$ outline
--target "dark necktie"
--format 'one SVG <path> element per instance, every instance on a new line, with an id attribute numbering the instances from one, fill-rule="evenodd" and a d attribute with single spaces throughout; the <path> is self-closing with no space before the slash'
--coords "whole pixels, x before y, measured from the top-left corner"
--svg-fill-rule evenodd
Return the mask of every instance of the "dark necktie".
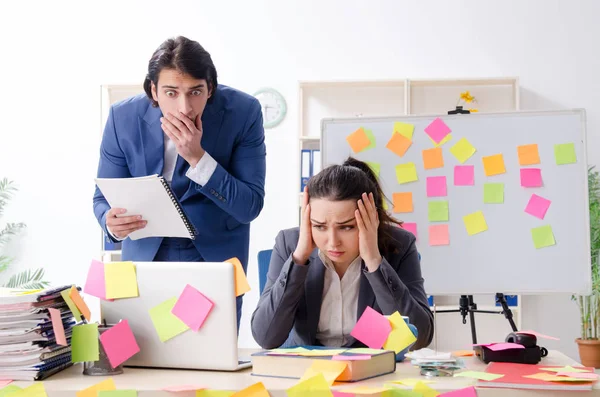
<path id="1" fill-rule="evenodd" d="M 189 164 L 179 155 L 178 155 L 171 183 L 171 187 L 177 198 L 180 200 L 187 190 L 189 186 L 190 181 L 185 174 L 189 168 Z"/>

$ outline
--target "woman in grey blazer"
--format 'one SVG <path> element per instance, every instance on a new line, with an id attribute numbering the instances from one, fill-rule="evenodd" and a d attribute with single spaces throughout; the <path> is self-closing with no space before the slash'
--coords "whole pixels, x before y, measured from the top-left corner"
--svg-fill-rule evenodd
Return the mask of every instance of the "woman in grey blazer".
<path id="1" fill-rule="evenodd" d="M 390 315 L 397 311 L 419 330 L 417 340 L 412 348 L 421 348 L 430 344 L 433 333 L 433 315 L 429 308 L 414 235 L 399 227 L 401 223 L 392 218 L 383 208 L 384 196 L 376 176 L 367 164 L 349 157 L 342 165 L 332 165 L 310 179 L 305 190 L 301 223 L 301 227 L 279 231 L 270 261 L 267 281 L 251 321 L 253 336 L 260 346 L 267 349 L 279 347 L 287 341 L 285 345 L 363 346 L 349 334 L 367 306 L 385 315 Z"/>

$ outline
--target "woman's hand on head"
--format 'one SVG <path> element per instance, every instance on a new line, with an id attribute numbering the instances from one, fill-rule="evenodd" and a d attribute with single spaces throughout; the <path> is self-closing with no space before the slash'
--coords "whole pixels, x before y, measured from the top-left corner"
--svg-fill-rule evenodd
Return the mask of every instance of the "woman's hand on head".
<path id="1" fill-rule="evenodd" d="M 377 210 L 372 193 L 367 194 L 363 193 L 362 197 L 358 202 L 358 207 L 355 211 L 355 215 L 359 231 L 359 253 L 364 262 L 370 272 L 376 271 L 381 263 L 382 259 L 378 245 L 378 234 L 379 222 Z"/>
<path id="2" fill-rule="evenodd" d="M 303 195 L 302 212 L 301 217 L 300 234 L 297 246 L 292 256 L 295 263 L 301 265 L 305 265 L 311 253 L 316 247 L 312 235 L 310 216 L 310 208 L 308 190 L 305 186 Z"/>

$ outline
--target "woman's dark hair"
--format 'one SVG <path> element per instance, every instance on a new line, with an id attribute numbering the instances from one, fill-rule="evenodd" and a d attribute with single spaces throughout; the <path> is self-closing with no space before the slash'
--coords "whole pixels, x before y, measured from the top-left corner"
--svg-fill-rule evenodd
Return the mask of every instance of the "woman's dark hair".
<path id="1" fill-rule="evenodd" d="M 363 193 L 372 193 L 376 206 L 379 219 L 378 240 L 379 247 L 382 252 L 389 252 L 395 250 L 391 228 L 402 225 L 402 222 L 396 220 L 390 216 L 384 208 L 385 197 L 377 177 L 368 164 L 349 156 L 342 165 L 332 165 L 324 169 L 316 175 L 309 179 L 307 186 L 308 193 L 310 198 L 320 198 L 335 201 L 355 200 L 355 202 L 362 198 Z"/>
<path id="2" fill-rule="evenodd" d="M 182 36 L 165 40 L 156 50 L 152 56 L 148 64 L 148 71 L 143 86 L 146 93 L 151 101 L 153 106 L 157 108 L 158 104 L 153 98 L 151 88 L 151 83 L 157 86 L 160 72 L 164 69 L 173 69 L 192 76 L 196 79 L 202 79 L 206 80 L 209 90 L 212 94 L 208 101 L 211 101 L 217 87 L 217 72 L 210 55 L 199 43 Z"/>

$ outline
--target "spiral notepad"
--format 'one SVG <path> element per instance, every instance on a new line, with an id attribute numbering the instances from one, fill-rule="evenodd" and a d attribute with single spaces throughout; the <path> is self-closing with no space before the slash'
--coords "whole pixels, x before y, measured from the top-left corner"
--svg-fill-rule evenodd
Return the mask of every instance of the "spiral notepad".
<path id="1" fill-rule="evenodd" d="M 143 219 L 148 222 L 146 227 L 133 232 L 128 236 L 133 240 L 149 237 L 177 237 L 195 239 L 196 231 L 166 180 L 161 176 L 155 175 L 132 178 L 95 178 L 96 184 L 108 202 L 111 208 L 124 208 L 128 211 L 121 216 L 141 215 Z"/>

